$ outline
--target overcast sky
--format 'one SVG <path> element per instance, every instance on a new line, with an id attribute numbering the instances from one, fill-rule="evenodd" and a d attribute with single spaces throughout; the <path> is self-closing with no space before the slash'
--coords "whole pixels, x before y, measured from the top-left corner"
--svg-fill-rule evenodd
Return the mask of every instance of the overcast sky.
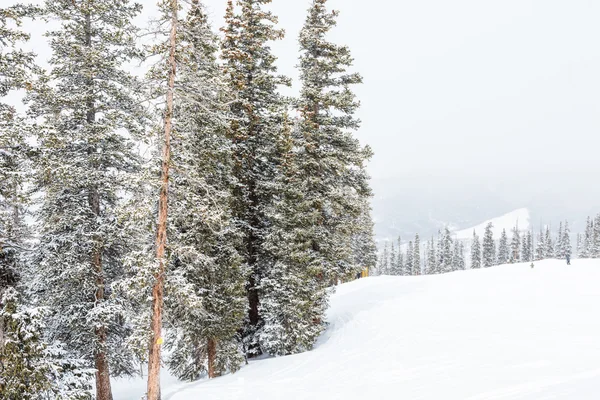
<path id="1" fill-rule="evenodd" d="M 378 195 L 385 196 L 387 189 L 394 193 L 406 181 L 417 180 L 426 188 L 446 178 L 456 181 L 504 181 L 506 191 L 518 192 L 526 182 L 571 186 L 584 184 L 584 178 L 595 178 L 600 172 L 600 162 L 596 159 L 600 145 L 600 2 L 592 0 L 329 0 L 329 6 L 341 11 L 338 25 L 330 39 L 350 46 L 355 60 L 355 71 L 364 75 L 364 84 L 356 89 L 362 105 L 359 115 L 363 122 L 359 138 L 374 149 L 375 155 L 369 167 Z M 295 77 L 298 52 L 297 40 L 310 0 L 274 0 L 271 7 L 287 34 L 285 41 L 273 44 L 281 73 Z M 222 25 L 226 0 L 205 0 L 216 29 Z M 155 2 L 144 0 L 145 19 L 155 7 Z"/>

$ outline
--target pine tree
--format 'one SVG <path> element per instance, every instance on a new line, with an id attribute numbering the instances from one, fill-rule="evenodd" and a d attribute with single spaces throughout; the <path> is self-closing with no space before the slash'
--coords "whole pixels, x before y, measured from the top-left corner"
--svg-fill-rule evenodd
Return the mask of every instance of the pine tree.
<path id="1" fill-rule="evenodd" d="M 409 241 L 406 260 L 405 269 L 406 272 L 405 275 L 412 275 L 414 270 L 414 249 L 413 242 Z"/>
<path id="2" fill-rule="evenodd" d="M 522 251 L 522 261 L 524 262 L 528 262 L 533 261 L 533 249 L 532 251 L 533 241 L 531 231 L 529 231 L 523 236 Z"/>
<path id="3" fill-rule="evenodd" d="M 436 245 L 433 237 L 432 236 L 429 246 L 428 256 L 427 266 L 428 264 L 428 269 L 427 273 L 430 274 L 436 274 L 440 273 L 439 270 L 438 265 L 438 261 L 436 253 Z"/>
<path id="4" fill-rule="evenodd" d="M 576 253 L 579 258 L 583 258 L 582 253 L 583 255 L 583 248 L 582 235 L 581 233 L 577 233 L 576 238 Z"/>
<path id="5" fill-rule="evenodd" d="M 386 242 L 385 241 L 383 250 L 380 256 L 379 267 L 379 275 L 388 275 L 389 273 L 389 258 L 388 243 Z"/>
<path id="6" fill-rule="evenodd" d="M 0 398 L 10 400 L 15 399 L 41 399 L 52 398 L 68 400 L 78 400 L 91 399 L 91 382 L 93 378 L 92 370 L 84 368 L 78 360 L 65 359 L 63 351 L 58 347 L 49 347 L 43 338 L 43 309 L 24 306 L 15 288 L 7 288 L 0 299 L 0 320 L 4 328 L 4 332 L 1 338 L 0 349 L 0 358 L 2 365 L 0 372 Z"/>
<path id="7" fill-rule="evenodd" d="M 540 232 L 538 236 L 536 252 L 535 260 L 537 261 L 545 259 L 546 255 L 546 248 L 545 244 L 546 244 L 543 230 L 544 229 L 540 228 Z"/>
<path id="8" fill-rule="evenodd" d="M 398 247 L 397 253 L 396 264 L 393 268 L 393 272 L 392 274 L 397 276 L 404 275 L 404 255 L 402 250 L 402 246 L 401 239 L 399 236 L 397 243 L 397 249 Z"/>
<path id="9" fill-rule="evenodd" d="M 545 241 L 544 245 L 545 249 L 545 257 L 543 258 L 550 259 L 554 257 L 554 245 L 552 239 L 550 228 L 551 227 L 547 226 L 546 229 L 544 241 Z"/>
<path id="10" fill-rule="evenodd" d="M 473 237 L 473 238 L 471 246 L 471 267 L 469 268 L 474 269 L 481 268 L 482 264 L 481 255 L 481 246 L 479 237 L 474 230 Z"/>
<path id="11" fill-rule="evenodd" d="M 444 273 L 451 272 L 452 270 L 453 251 L 452 250 L 452 239 L 450 231 L 447 226 L 444 230 L 440 239 L 439 253 L 438 256 L 438 269 L 440 273 Z"/>
<path id="12" fill-rule="evenodd" d="M 494 265 L 496 258 L 496 248 L 493 236 L 493 225 L 490 221 L 485 229 L 482 246 L 482 263 L 483 267 L 490 267 Z"/>
<path id="13" fill-rule="evenodd" d="M 564 256 L 565 252 L 563 238 L 564 240 L 563 229 L 563 225 L 562 221 L 560 221 L 558 234 L 555 242 L 554 257 L 555 258 L 560 259 L 564 258 Z"/>
<path id="14" fill-rule="evenodd" d="M 593 222 L 592 231 L 593 232 L 592 237 L 592 241 L 590 253 L 590 258 L 600 258 L 600 214 L 598 214 Z"/>
<path id="15" fill-rule="evenodd" d="M 568 258 L 566 257 L 571 258 L 572 254 L 571 236 L 571 232 L 569 226 L 568 221 L 565 221 L 562 241 L 562 245 L 563 257 Z"/>
<path id="16" fill-rule="evenodd" d="M 375 268 L 377 263 L 377 249 L 374 237 L 374 224 L 371 215 L 371 206 L 365 205 L 363 212 L 359 220 L 359 230 L 353 235 L 352 245 L 355 265 L 361 268 Z M 401 253 L 399 250 L 398 255 L 398 259 L 400 262 Z"/>
<path id="17" fill-rule="evenodd" d="M 412 275 L 421 275 L 421 266 L 420 245 L 420 239 L 418 234 L 416 234 L 415 237 L 412 262 L 413 264 Z"/>
<path id="18" fill-rule="evenodd" d="M 397 256 L 396 251 L 393 240 L 391 243 L 390 256 L 389 275 L 394 275 L 394 272 L 396 267 L 397 261 Z"/>
<path id="19" fill-rule="evenodd" d="M 458 239 L 454 243 L 453 254 L 452 269 L 453 271 L 464 270 L 465 268 L 465 264 L 463 246 Z"/>
<path id="20" fill-rule="evenodd" d="M 585 231 L 582 245 L 582 249 L 580 255 L 581 258 L 586 258 L 591 257 L 594 239 L 594 231 L 593 220 L 588 216 L 586 223 L 586 227 Z"/>
<path id="21" fill-rule="evenodd" d="M 51 311 L 49 318 L 50 341 L 62 341 L 74 356 L 83 358 L 96 368 L 96 393 L 99 400 L 112 399 L 109 370 L 115 375 L 135 372 L 132 356 L 125 345 L 129 329 L 125 322 L 127 307 L 118 298 L 109 296 L 113 286 L 124 274 L 122 261 L 131 243 L 117 216 L 120 200 L 129 187 L 129 177 L 138 167 L 138 160 L 133 150 L 132 138 L 142 134 L 145 118 L 139 97 L 137 80 L 126 71 L 124 64 L 141 56 L 136 47 L 136 29 L 130 21 L 142 10 L 140 5 L 125 1 L 74 2 L 70 0 L 47 0 L 44 9 L 46 16 L 59 21 L 58 29 L 48 33 L 53 52 L 46 84 L 36 89 L 30 97 L 32 114 L 42 120 L 43 127 L 38 130 L 39 157 L 36 161 L 37 186 L 42 194 L 38 215 L 40 226 L 40 241 L 35 260 L 43 302 Z"/>
<path id="22" fill-rule="evenodd" d="M 172 156 L 171 161 L 172 170 L 169 197 L 171 207 L 168 231 L 170 256 L 165 290 L 166 296 L 165 304 L 167 320 L 172 328 L 167 334 L 171 353 L 168 366 L 180 379 L 195 380 L 206 372 L 210 379 L 227 371 L 236 371 L 243 359 L 238 347 L 238 330 L 242 325 L 247 306 L 244 287 L 246 274 L 237 251 L 241 239 L 239 230 L 233 223 L 231 204 L 234 183 L 230 141 L 227 135 L 228 114 L 224 105 L 228 96 L 216 58 L 218 38 L 211 30 L 203 5 L 194 0 L 186 15 L 178 23 L 177 59 L 186 61 L 180 63 L 175 81 L 173 134 L 171 145 Z"/>
<path id="23" fill-rule="evenodd" d="M 498 254 L 497 265 L 501 265 L 505 264 L 509 262 L 509 254 L 508 241 L 507 234 L 505 229 L 503 229 L 499 242 L 498 249 Z"/>
<path id="24" fill-rule="evenodd" d="M 233 143 L 234 174 L 237 180 L 233 204 L 234 217 L 242 230 L 243 242 L 239 252 L 250 271 L 246 287 L 249 305 L 247 321 L 243 330 L 244 344 L 249 357 L 261 354 L 259 334 L 264 322 L 260 312 L 262 279 L 268 267 L 274 262 L 273 255 L 265 250 L 264 241 L 269 234 L 270 221 L 267 214 L 274 205 L 276 191 L 271 183 L 277 178 L 279 154 L 285 111 L 284 100 L 277 90 L 278 85 L 288 85 L 289 79 L 276 75 L 275 57 L 269 46 L 269 42 L 282 39 L 285 32 L 276 28 L 277 18 L 265 8 L 272 0 L 237 0 L 235 8 L 233 0 L 229 0 L 226 12 L 222 54 L 227 82 L 234 99 L 230 106 L 231 116 L 230 133 Z"/>
<path id="25" fill-rule="evenodd" d="M 513 229 L 512 233 L 511 246 L 510 263 L 517 263 L 521 261 L 521 241 L 520 232 L 517 224 Z"/>

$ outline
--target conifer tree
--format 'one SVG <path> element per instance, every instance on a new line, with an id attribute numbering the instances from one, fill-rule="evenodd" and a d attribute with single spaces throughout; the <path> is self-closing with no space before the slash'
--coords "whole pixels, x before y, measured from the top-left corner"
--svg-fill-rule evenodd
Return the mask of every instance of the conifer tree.
<path id="1" fill-rule="evenodd" d="M 265 250 L 264 241 L 269 234 L 270 221 L 267 214 L 274 205 L 275 189 L 271 183 L 277 178 L 279 154 L 285 109 L 284 100 L 277 90 L 278 85 L 289 85 L 289 79 L 276 75 L 275 58 L 268 43 L 284 38 L 283 30 L 276 29 L 277 17 L 264 9 L 272 0 L 236 0 L 229 0 L 225 17 L 226 23 L 222 45 L 222 54 L 227 82 L 235 100 L 231 102 L 230 110 L 231 114 L 230 133 L 233 143 L 234 174 L 237 182 L 234 192 L 233 210 L 235 218 L 243 234 L 243 245 L 238 249 L 243 261 L 250 269 L 246 289 L 249 303 L 247 320 L 243 331 L 244 345 L 250 357 L 260 354 L 259 333 L 264 323 L 260 310 L 261 282 L 266 270 L 273 262 L 273 255 Z"/>
<path id="2" fill-rule="evenodd" d="M 117 216 L 117 209 L 122 195 L 129 190 L 129 178 L 139 165 L 133 149 L 132 138 L 142 134 L 145 121 L 136 79 L 126 71 L 124 64 L 141 56 L 136 47 L 136 29 L 131 22 L 141 9 L 141 5 L 130 2 L 98 1 L 46 0 L 44 14 L 59 21 L 58 29 L 47 33 L 53 53 L 50 63 L 51 69 L 43 87 L 36 88 L 30 97 L 32 114 L 42 120 L 43 128 L 38 130 L 39 157 L 36 161 L 37 186 L 42 194 L 38 215 L 40 226 L 40 242 L 35 262 L 42 302 L 50 309 L 49 332 L 51 341 L 62 341 L 74 356 L 83 358 L 96 369 L 96 395 L 99 400 L 112 400 L 110 375 L 134 373 L 133 359 L 124 344 L 129 332 L 124 320 L 128 307 L 118 298 L 110 296 L 113 286 L 123 275 L 123 259 L 131 243 Z"/>
<path id="3" fill-rule="evenodd" d="M 428 274 L 436 274 L 440 273 L 439 270 L 437 262 L 439 262 L 438 261 L 436 253 L 436 246 L 433 236 L 429 244 L 429 249 L 427 257 L 428 257 L 427 266 L 428 264 Z"/>
<path id="4" fill-rule="evenodd" d="M 407 252 L 405 271 L 406 271 L 405 275 L 411 275 L 413 274 L 414 266 L 414 249 L 413 242 L 409 241 Z"/>
<path id="5" fill-rule="evenodd" d="M 520 232 L 517 224 L 512 231 L 511 246 L 510 263 L 517 263 L 521 261 L 521 241 Z"/>
<path id="6" fill-rule="evenodd" d="M 564 226 L 562 241 L 562 248 L 563 256 L 564 258 L 568 257 L 570 258 L 572 254 L 571 236 L 571 232 L 569 226 L 568 221 L 565 221 Z"/>
<path id="7" fill-rule="evenodd" d="M 496 248 L 493 236 L 493 225 L 490 221 L 485 229 L 482 246 L 482 267 L 490 267 L 494 265 L 496 258 Z"/>
<path id="8" fill-rule="evenodd" d="M 404 254 L 402 250 L 402 246 L 401 239 L 399 236 L 397 243 L 397 249 L 398 247 L 396 265 L 394 266 L 394 270 L 393 275 L 404 275 Z"/>
<path id="9" fill-rule="evenodd" d="M 593 246 L 594 238 L 594 231 L 593 220 L 588 216 L 586 223 L 586 227 L 585 231 L 582 245 L 582 249 L 580 255 L 581 258 L 587 258 L 591 256 Z"/>
<path id="10" fill-rule="evenodd" d="M 505 229 L 503 229 L 499 242 L 498 249 L 498 254 L 497 265 L 500 265 L 505 264 L 509 262 L 509 254 L 508 241 L 507 234 Z"/>
<path id="11" fill-rule="evenodd" d="M 205 371 L 211 379 L 227 371 L 236 371 L 244 358 L 238 348 L 237 330 L 241 327 L 248 306 L 244 288 L 246 275 L 237 251 L 240 240 L 240 232 L 232 222 L 232 191 L 234 184 L 230 141 L 227 135 L 228 114 L 224 104 L 229 99 L 216 58 L 218 37 L 212 32 L 203 5 L 197 1 L 193 1 L 185 16 L 178 21 L 178 30 L 176 58 L 181 60 L 175 81 L 171 164 L 172 168 L 169 201 L 171 205 L 169 228 L 169 265 L 165 287 L 165 316 L 171 328 L 167 342 L 171 350 L 169 366 L 180 379 L 197 380 Z"/>
<path id="12" fill-rule="evenodd" d="M 590 252 L 590 258 L 600 258 L 600 214 L 598 214 L 593 222 L 592 231 L 593 232 L 592 237 L 592 242 Z"/>
<path id="13" fill-rule="evenodd" d="M 563 238 L 564 240 L 563 229 L 563 224 L 561 220 L 559 223 L 559 228 L 557 237 L 555 242 L 554 257 L 558 259 L 560 259 L 564 258 L 564 256 L 565 252 Z"/>
<path id="14" fill-rule="evenodd" d="M 353 264 L 357 266 L 357 268 L 375 268 L 377 264 L 377 248 L 374 237 L 374 224 L 371 215 L 371 209 L 368 204 L 363 207 L 363 212 L 359 219 L 359 229 L 354 235 L 352 241 L 354 260 Z M 401 257 L 401 252 L 398 252 L 398 257 Z"/>
<path id="15" fill-rule="evenodd" d="M 544 241 L 545 240 L 544 246 L 545 248 L 545 257 L 543 258 L 550 259 L 554 257 L 554 245 L 552 239 L 550 228 L 548 225 L 546 228 Z"/>
<path id="16" fill-rule="evenodd" d="M 539 232 L 537 243 L 535 260 L 537 261 L 542 260 L 546 258 L 546 243 L 543 228 L 540 228 L 540 234 Z"/>
<path id="17" fill-rule="evenodd" d="M 583 258 L 582 253 L 583 255 L 583 248 L 582 235 L 581 233 L 577 233 L 576 238 L 576 253 L 579 258 Z"/>
<path id="18" fill-rule="evenodd" d="M 444 273 L 451 272 L 452 270 L 453 251 L 452 250 L 452 239 L 450 231 L 448 227 L 445 227 L 440 240 L 440 254 L 438 254 L 439 261 L 438 268 L 440 273 Z"/>
<path id="19" fill-rule="evenodd" d="M 456 240 L 455 242 L 454 240 L 453 254 L 452 269 L 453 271 L 464 270 L 465 268 L 465 264 L 463 247 L 462 243 L 458 240 Z"/>
<path id="20" fill-rule="evenodd" d="M 523 236 L 522 251 L 522 261 L 525 262 L 533 261 L 533 250 L 532 252 L 533 241 L 531 231 L 529 231 Z"/>
<path id="21" fill-rule="evenodd" d="M 476 269 L 481 268 L 482 264 L 481 255 L 481 246 L 479 237 L 474 230 L 473 237 L 473 238 L 471 246 L 471 264 L 470 268 L 472 269 Z"/>
<path id="22" fill-rule="evenodd" d="M 421 275 L 421 266 L 420 245 L 420 239 L 418 233 L 417 235 L 416 233 L 415 238 L 413 253 L 413 268 L 412 275 Z"/>
<path id="23" fill-rule="evenodd" d="M 386 242 L 385 241 L 383 250 L 380 256 L 379 267 L 379 275 L 388 275 L 389 271 L 389 256 L 388 243 Z"/>
<path id="24" fill-rule="evenodd" d="M 394 275 L 394 272 L 396 267 L 397 261 L 397 256 L 396 251 L 393 240 L 391 243 L 390 256 L 389 275 Z"/>

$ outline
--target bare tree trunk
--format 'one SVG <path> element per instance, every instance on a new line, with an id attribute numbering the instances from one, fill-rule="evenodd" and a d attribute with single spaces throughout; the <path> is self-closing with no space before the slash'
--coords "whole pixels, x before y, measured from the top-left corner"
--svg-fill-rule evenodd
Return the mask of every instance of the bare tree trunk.
<path id="1" fill-rule="evenodd" d="M 110 379 L 110 374 L 106 348 L 107 334 L 106 327 L 102 325 L 95 329 L 98 343 L 94 351 L 94 358 L 96 370 L 96 396 L 97 400 L 113 400 Z M 96 307 L 104 301 L 105 297 L 104 289 L 105 283 L 105 278 L 103 269 L 102 258 L 103 245 L 100 238 L 95 238 L 96 242 L 92 250 L 91 259 L 91 265 L 95 275 L 95 281 L 96 289 L 94 295 L 94 306 Z M 87 96 L 86 106 L 87 110 L 86 120 L 87 124 L 91 126 L 95 123 L 95 110 L 93 93 L 94 87 L 93 79 L 90 75 L 87 80 L 87 87 L 90 92 Z M 100 215 L 100 197 L 98 187 L 94 186 L 89 188 L 88 199 L 88 203 L 92 212 L 96 217 Z M 91 48 L 92 44 L 91 35 L 91 16 L 89 12 L 85 13 L 85 33 L 86 47 Z M 88 153 L 92 158 L 95 153 L 95 148 L 89 148 Z M 92 159 L 92 165 L 96 164 Z"/>
<path id="2" fill-rule="evenodd" d="M 208 365 L 208 377 L 211 379 L 215 377 L 216 375 L 215 371 L 216 351 L 216 346 L 217 344 L 215 339 L 209 338 L 211 339 L 208 339 L 207 347 Z"/>
<path id="3" fill-rule="evenodd" d="M 161 360 L 163 295 L 165 275 L 165 252 L 167 241 L 168 193 L 169 179 L 170 149 L 170 139 L 172 128 L 174 87 L 176 72 L 176 64 L 175 53 L 177 29 L 177 0 L 171 0 L 171 28 L 169 40 L 168 81 L 168 86 L 166 100 L 166 110 L 164 124 L 164 140 L 162 158 L 161 187 L 159 197 L 159 203 L 156 245 L 156 255 L 159 265 L 155 277 L 155 282 L 152 292 L 153 299 L 152 304 L 152 315 L 151 326 L 152 334 L 149 349 L 148 379 L 147 390 L 147 400 L 160 400 L 160 366 Z"/>

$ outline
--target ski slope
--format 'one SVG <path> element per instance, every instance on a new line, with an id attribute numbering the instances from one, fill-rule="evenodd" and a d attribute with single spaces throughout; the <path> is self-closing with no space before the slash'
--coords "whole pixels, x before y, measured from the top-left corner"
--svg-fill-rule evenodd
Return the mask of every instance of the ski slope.
<path id="1" fill-rule="evenodd" d="M 313 351 L 293 356 L 254 361 L 237 373 L 212 380 L 166 388 L 163 399 L 176 400 L 291 400 L 295 399 L 324 400 L 406 399 L 435 400 L 526 400 L 539 399 L 593 400 L 600 399 L 600 260 L 574 260 L 571 267 L 562 261 L 549 260 L 536 263 L 534 270 L 525 264 L 510 265 L 431 276 L 409 277 L 373 277 L 341 285 L 332 299 L 328 318 L 330 326 Z"/>

